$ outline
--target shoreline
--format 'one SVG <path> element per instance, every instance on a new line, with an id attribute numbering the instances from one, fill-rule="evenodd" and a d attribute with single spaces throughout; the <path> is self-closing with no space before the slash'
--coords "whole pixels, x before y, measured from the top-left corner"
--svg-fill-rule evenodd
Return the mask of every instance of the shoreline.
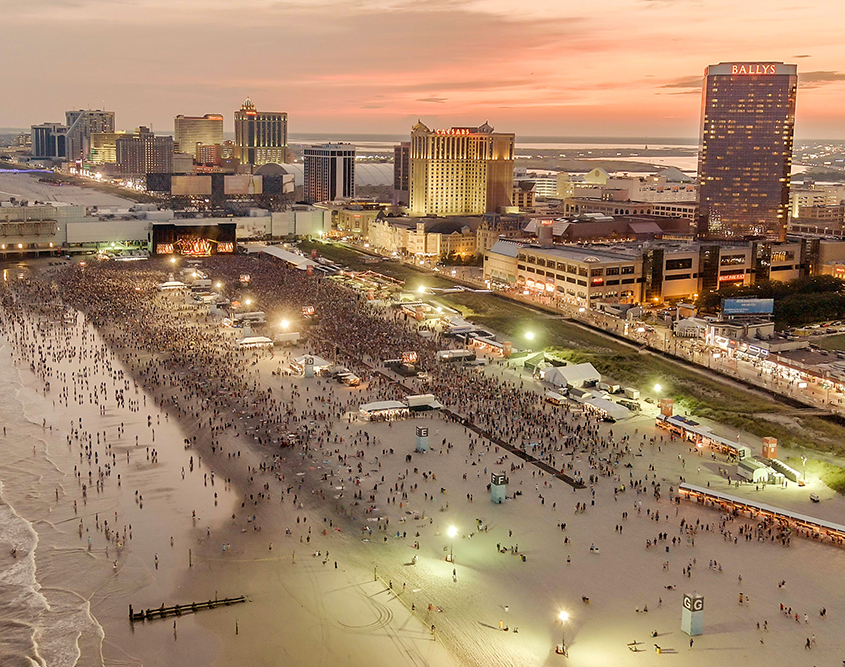
<path id="1" fill-rule="evenodd" d="M 414 421 L 361 424 L 342 420 L 346 411 L 365 401 L 391 395 L 395 388 L 364 372 L 362 388 L 346 388 L 325 379 L 273 374 L 290 354 L 230 356 L 226 367 L 244 389 L 222 395 L 198 392 L 171 354 L 156 364 L 125 347 L 140 382 L 154 379 L 179 400 L 164 405 L 189 421 L 211 417 L 214 429 L 209 436 L 182 425 L 184 435 L 198 438 L 193 453 L 202 456 L 202 472 L 218 471 L 218 485 L 229 476 L 244 505 L 204 534 L 205 523 L 186 529 L 197 549 L 193 568 L 183 567 L 173 590 L 197 598 L 223 581 L 233 595 L 248 594 L 253 602 L 180 618 L 178 639 L 171 637 L 168 621 L 136 627 L 135 636 L 167 647 L 189 642 L 194 628 L 214 635 L 219 665 L 233 664 L 249 650 L 253 664 L 396 664 L 413 659 L 439 664 L 545 664 L 561 634 L 556 611 L 568 608 L 571 664 L 625 663 L 631 638 L 644 642 L 655 628 L 667 636 L 660 644 L 679 648 L 678 622 L 681 570 L 694 570 L 695 587 L 706 594 L 712 620 L 687 661 L 690 666 L 724 664 L 737 654 L 706 652 L 737 650 L 752 664 L 764 664 L 767 649 L 754 649 L 753 616 L 775 622 L 778 596 L 807 611 L 823 603 L 835 618 L 845 612 L 845 604 L 829 596 L 835 585 L 812 577 L 819 568 L 828 570 L 843 559 L 840 550 L 796 539 L 789 549 L 766 544 L 736 545 L 726 539 L 748 521 L 726 522 L 714 511 L 652 498 L 649 485 L 660 484 L 667 491 L 680 474 L 699 482 L 718 481 L 717 462 L 692 456 L 683 442 L 665 441 L 648 416 L 609 426 L 555 410 L 534 394 L 540 386 L 514 368 L 495 365 L 472 379 L 498 375 L 510 393 L 495 397 L 499 410 L 475 414 L 476 422 L 497 423 L 509 439 L 537 438 L 544 456 L 563 457 L 554 441 L 579 427 L 579 443 L 563 460 L 590 480 L 590 488 L 578 491 L 523 463 L 464 427 L 435 414 L 427 418 L 433 442 L 427 455 L 414 453 Z M 502 416 L 519 401 L 531 404 L 538 421 L 517 434 Z M 743 592 L 761 602 L 737 608 L 734 587 L 704 563 L 709 558 L 723 564 L 727 578 L 744 572 Z M 508 502 L 492 505 L 486 490 L 490 471 L 504 469 L 510 477 Z M 783 656 L 798 659 L 802 626 L 766 638 Z M 279 448 L 274 440 L 290 427 L 309 429 L 308 447 Z M 834 628 L 814 619 L 812 629 L 824 654 L 835 654 Z M 453 387 L 434 383 L 433 392 L 461 402 L 461 374 Z M 682 518 L 702 528 L 695 537 L 674 531 Z M 772 590 L 775 577 L 789 579 L 789 591 Z M 646 548 L 660 529 L 673 539 Z M 446 535 L 451 524 L 459 530 L 454 540 Z M 198 664 L 198 657 L 187 655 L 183 664 Z M 444 558 L 447 549 L 456 556 L 451 563 Z M 619 523 L 622 510 L 634 515 Z M 615 491 L 624 479 L 629 490 Z M 499 620 L 511 630 L 501 633 Z"/>

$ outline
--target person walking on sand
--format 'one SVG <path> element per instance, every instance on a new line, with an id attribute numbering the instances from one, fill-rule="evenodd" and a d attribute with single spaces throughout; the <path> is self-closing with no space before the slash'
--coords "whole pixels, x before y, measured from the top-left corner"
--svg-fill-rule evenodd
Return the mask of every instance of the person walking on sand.
<path id="1" fill-rule="evenodd" d="M 693 648 L 694 640 L 693 638 L 690 638 L 689 643 L 689 649 L 691 650 Z"/>

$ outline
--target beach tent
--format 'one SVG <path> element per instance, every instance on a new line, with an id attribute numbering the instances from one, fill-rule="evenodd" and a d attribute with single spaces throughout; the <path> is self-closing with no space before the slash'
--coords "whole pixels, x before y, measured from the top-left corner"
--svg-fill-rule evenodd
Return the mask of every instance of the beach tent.
<path id="1" fill-rule="evenodd" d="M 371 419 L 375 417 L 393 418 L 398 417 L 407 417 L 410 413 L 408 406 L 399 401 L 385 400 L 361 405 L 358 412 L 366 419 Z"/>
<path id="2" fill-rule="evenodd" d="M 600 381 L 601 377 L 600 373 L 589 363 L 584 363 L 561 367 L 557 367 L 545 369 L 543 377 L 544 381 L 554 386 L 566 386 L 580 388 L 587 386 L 593 386 Z"/>
<path id="3" fill-rule="evenodd" d="M 383 412 L 391 410 L 400 410 L 409 408 L 406 404 L 400 401 L 384 400 L 360 405 L 359 410 L 360 412 L 368 414 Z"/>
<path id="4" fill-rule="evenodd" d="M 270 338 L 262 336 L 250 336 L 239 340 L 237 343 L 239 348 L 243 349 L 261 347 L 268 347 L 273 345 L 273 342 Z"/>
<path id="5" fill-rule="evenodd" d="M 313 366 L 315 374 L 319 374 L 328 369 L 332 364 L 328 361 L 320 357 L 312 355 L 303 355 L 296 358 L 291 362 L 291 367 L 298 372 L 302 372 L 304 368 L 307 356 L 311 357 L 313 361 Z"/>
<path id="6" fill-rule="evenodd" d="M 158 291 L 167 291 L 184 289 L 188 288 L 186 284 L 182 282 L 173 280 L 171 280 L 158 284 Z"/>
<path id="7" fill-rule="evenodd" d="M 608 417 L 618 421 L 626 418 L 630 416 L 630 411 L 623 406 L 601 397 L 595 397 L 584 401 L 584 405 L 589 409 L 598 413 L 603 417 Z"/>

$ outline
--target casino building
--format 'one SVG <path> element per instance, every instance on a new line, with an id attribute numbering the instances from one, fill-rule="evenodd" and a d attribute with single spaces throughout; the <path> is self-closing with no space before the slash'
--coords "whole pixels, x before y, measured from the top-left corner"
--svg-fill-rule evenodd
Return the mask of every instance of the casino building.
<path id="1" fill-rule="evenodd" d="M 784 240 L 787 228 L 798 66 L 776 62 L 760 63 L 723 63 L 709 66 L 705 72 L 702 101 L 701 132 L 698 171 L 700 186 L 700 234 L 712 238 L 741 238 L 751 236 L 764 236 L 770 239 Z"/>
<path id="2" fill-rule="evenodd" d="M 762 280 L 788 281 L 809 274 L 814 245 L 806 240 L 781 243 L 762 241 L 739 243 L 653 241 L 645 243 L 631 243 L 584 245 L 550 245 L 530 244 L 512 240 L 500 240 L 485 254 L 484 278 L 499 289 L 509 289 L 594 308 L 598 303 L 659 304 L 666 302 L 693 300 L 700 294 L 718 291 L 724 287 L 749 285 Z"/>
<path id="3" fill-rule="evenodd" d="M 413 216 L 481 215 L 485 213 L 497 213 L 512 205 L 515 134 L 497 133 L 487 122 L 477 127 L 456 127 L 432 130 L 419 121 L 412 129 L 409 153 L 409 213 Z"/>
<path id="4" fill-rule="evenodd" d="M 235 157 L 239 158 L 242 164 L 248 164 L 258 166 L 269 163 L 276 163 L 281 164 L 285 162 L 287 143 L 287 113 L 257 111 L 255 105 L 251 99 L 247 98 L 243 103 L 241 109 L 235 112 L 234 116 L 235 134 Z"/>

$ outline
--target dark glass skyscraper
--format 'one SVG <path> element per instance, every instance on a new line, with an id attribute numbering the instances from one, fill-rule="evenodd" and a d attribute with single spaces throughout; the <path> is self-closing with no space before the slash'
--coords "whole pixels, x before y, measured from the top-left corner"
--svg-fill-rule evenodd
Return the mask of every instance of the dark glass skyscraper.
<path id="1" fill-rule="evenodd" d="M 795 65 L 768 62 L 764 63 L 722 63 L 706 68 L 702 97 L 701 140 L 698 167 L 700 186 L 700 209 L 707 227 L 702 232 L 708 237 L 739 238 L 752 235 L 783 239 L 786 232 L 793 144 L 797 69 Z"/>

